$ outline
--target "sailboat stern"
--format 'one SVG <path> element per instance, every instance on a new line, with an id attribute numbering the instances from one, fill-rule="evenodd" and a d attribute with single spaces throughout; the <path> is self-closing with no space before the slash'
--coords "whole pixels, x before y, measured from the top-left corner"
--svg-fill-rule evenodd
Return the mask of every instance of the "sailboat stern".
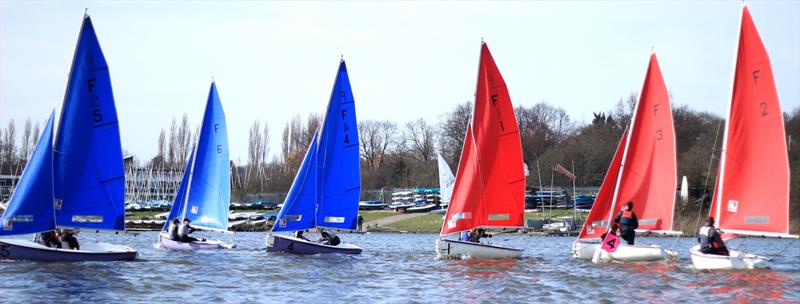
<path id="1" fill-rule="evenodd" d="M 493 245 L 469 242 L 447 239 L 438 239 L 436 242 L 437 259 L 496 259 L 519 258 L 522 254 L 524 250 Z"/>

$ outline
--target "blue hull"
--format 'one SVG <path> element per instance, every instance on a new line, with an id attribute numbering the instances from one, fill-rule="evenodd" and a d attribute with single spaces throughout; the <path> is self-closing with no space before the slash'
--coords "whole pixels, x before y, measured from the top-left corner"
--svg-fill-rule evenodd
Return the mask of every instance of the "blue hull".
<path id="1" fill-rule="evenodd" d="M 283 235 L 272 234 L 267 236 L 267 252 L 283 252 L 302 255 L 323 254 L 361 254 L 362 248 L 351 244 L 343 243 L 338 246 L 331 246 Z"/>
<path id="2" fill-rule="evenodd" d="M 31 241 L 13 239 L 15 240 L 0 240 L 0 260 L 21 260 L 51 262 L 72 262 L 95 261 L 126 261 L 135 260 L 138 252 L 129 247 L 103 243 L 90 243 L 82 246 L 82 250 L 59 249 L 47 247 Z"/>

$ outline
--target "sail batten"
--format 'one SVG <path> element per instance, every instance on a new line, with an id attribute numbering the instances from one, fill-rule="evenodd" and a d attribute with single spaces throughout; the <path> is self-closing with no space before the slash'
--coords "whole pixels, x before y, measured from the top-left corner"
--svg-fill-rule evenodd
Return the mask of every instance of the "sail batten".
<path id="1" fill-rule="evenodd" d="M 506 85 L 485 43 L 481 47 L 481 51 L 475 99 L 472 116 L 465 133 L 465 139 L 455 180 L 451 199 L 441 233 L 445 235 L 478 227 L 491 227 L 495 228 L 522 227 L 524 219 L 524 195 L 525 179 L 523 169 L 521 142 L 516 118 Z"/>

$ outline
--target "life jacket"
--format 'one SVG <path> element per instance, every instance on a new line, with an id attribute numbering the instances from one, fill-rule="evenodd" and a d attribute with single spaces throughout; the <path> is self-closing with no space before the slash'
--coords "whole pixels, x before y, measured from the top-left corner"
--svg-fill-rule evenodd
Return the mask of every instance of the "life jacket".
<path id="1" fill-rule="evenodd" d="M 633 212 L 628 210 L 623 210 L 620 219 L 620 225 L 623 226 L 632 226 L 633 224 Z"/>
<path id="2" fill-rule="evenodd" d="M 328 240 L 330 245 L 335 246 L 341 243 L 340 238 L 332 231 L 328 231 L 326 230 L 322 232 L 323 239 L 324 238 Z"/>

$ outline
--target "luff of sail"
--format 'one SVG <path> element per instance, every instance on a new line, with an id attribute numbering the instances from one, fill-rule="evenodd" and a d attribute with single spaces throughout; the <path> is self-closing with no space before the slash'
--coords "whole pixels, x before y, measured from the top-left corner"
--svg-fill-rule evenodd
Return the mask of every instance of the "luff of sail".
<path id="1" fill-rule="evenodd" d="M 227 230 L 230 199 L 230 175 L 228 142 L 226 120 L 217 89 L 216 84 L 212 81 L 201 127 L 194 153 L 193 161 L 190 172 L 187 191 L 181 218 L 190 219 L 193 226 L 215 230 Z"/>
<path id="2" fill-rule="evenodd" d="M 442 154 L 437 154 L 438 169 L 439 173 L 440 197 L 440 201 L 443 203 L 449 203 L 452 195 L 454 180 L 455 182 L 455 178 L 448 164 L 441 155 Z"/>
<path id="3" fill-rule="evenodd" d="M 626 128 L 623 133 L 611 163 L 609 167 L 587 218 L 579 234 L 578 239 L 587 239 L 600 238 L 602 234 L 608 230 L 609 226 L 609 215 L 613 213 L 612 206 L 613 193 L 616 186 L 621 166 L 622 157 L 627 139 L 628 130 Z"/>
<path id="4" fill-rule="evenodd" d="M 506 85 L 485 43 L 482 43 L 476 93 L 471 122 L 467 129 L 450 205 L 447 212 L 441 233 L 442 235 L 454 233 L 477 227 L 519 227 L 523 225 L 524 215 L 524 195 L 525 179 L 523 168 L 522 152 L 518 126 Z"/>
<path id="5" fill-rule="evenodd" d="M 112 230 L 124 230 L 124 193 L 125 179 L 118 122 L 108 67 L 94 30 L 90 17 L 86 15 L 83 22 L 73 61 L 54 144 L 54 205 L 57 226 Z"/>
<path id="6" fill-rule="evenodd" d="M 618 184 L 618 193 L 612 205 L 622 207 L 628 202 L 634 202 L 633 212 L 638 216 L 639 230 L 675 234 L 672 228 L 677 182 L 677 165 L 674 126 L 668 91 L 659 66 L 656 54 L 652 53 L 650 57 L 644 84 L 632 119 L 626 151 L 623 155 L 623 165 Z"/>
<path id="7" fill-rule="evenodd" d="M 729 233 L 783 237 L 798 237 L 789 234 L 789 168 L 783 116 L 768 53 L 761 39 L 747 6 L 743 6 L 733 81 L 733 86 L 724 136 L 719 175 L 714 194 L 711 215 L 717 219 L 718 227 Z"/>
<path id="8" fill-rule="evenodd" d="M 0 219 L 2 226 L 0 230 L 0 235 L 14 235 L 55 230 L 55 221 L 52 201 L 53 197 L 53 184 L 52 149 L 54 113 L 51 113 L 27 164 L 16 188 L 11 197 L 7 208 Z"/>
<path id="9" fill-rule="evenodd" d="M 317 189 L 316 190 L 318 172 L 316 163 L 317 159 L 317 149 L 318 139 L 316 131 L 307 151 L 281 209 L 272 228 L 273 231 L 292 231 L 309 229 L 315 227 L 315 220 Z"/>
<path id="10" fill-rule="evenodd" d="M 320 170 L 319 175 L 318 200 L 319 204 L 316 214 L 316 226 L 321 227 L 352 230 L 356 229 L 358 213 L 358 204 L 360 196 L 360 155 L 355 103 L 345 62 L 341 60 L 319 137 L 318 156 L 317 164 Z"/>

